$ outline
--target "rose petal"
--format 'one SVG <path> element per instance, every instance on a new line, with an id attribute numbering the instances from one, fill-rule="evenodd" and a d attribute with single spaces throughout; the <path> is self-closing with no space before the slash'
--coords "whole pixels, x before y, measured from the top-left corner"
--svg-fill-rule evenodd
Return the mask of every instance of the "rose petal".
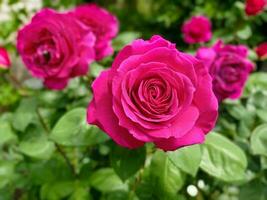
<path id="1" fill-rule="evenodd" d="M 0 47 L 0 68 L 9 68 L 11 64 L 8 53 L 7 53 L 6 49 Z"/>
<path id="2" fill-rule="evenodd" d="M 47 88 L 56 90 L 60 90 L 64 88 L 65 88 L 68 83 L 68 79 L 64 79 L 52 78 L 48 78 L 44 80 L 44 84 Z"/>
<path id="3" fill-rule="evenodd" d="M 100 76 L 96 79 L 92 85 L 94 96 L 92 103 L 90 103 L 88 108 L 87 119 L 88 123 L 98 125 L 113 139 L 122 146 L 130 148 L 136 148 L 142 146 L 144 143 L 137 140 L 128 133 L 127 130 L 119 126 L 118 119 L 114 114 L 112 110 L 112 102 L 111 91 L 108 85 L 108 79 L 110 70 L 106 70 L 100 74 Z"/>
<path id="4" fill-rule="evenodd" d="M 172 151 L 182 147 L 196 144 L 200 144 L 204 142 L 205 140 L 204 134 L 202 130 L 200 128 L 194 127 L 194 128 L 181 138 L 177 138 L 173 137 L 166 139 L 162 139 L 154 143 L 159 148 L 163 149 L 165 151 Z"/>

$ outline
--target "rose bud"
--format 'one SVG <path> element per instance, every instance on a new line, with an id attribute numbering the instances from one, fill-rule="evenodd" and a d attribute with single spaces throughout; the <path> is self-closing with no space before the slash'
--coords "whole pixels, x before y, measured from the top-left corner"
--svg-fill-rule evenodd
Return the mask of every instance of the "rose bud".
<path id="1" fill-rule="evenodd" d="M 0 47 L 0 68 L 4 68 L 5 69 L 9 68 L 11 64 L 10 59 L 8 53 L 5 48 Z"/>
<path id="2" fill-rule="evenodd" d="M 207 17 L 203 16 L 193 16 L 192 18 L 184 23 L 182 27 L 182 32 L 184 37 L 184 41 L 189 44 L 199 43 L 206 42 L 210 40 L 212 36 L 211 27 L 211 23 L 209 19 Z"/>
<path id="3" fill-rule="evenodd" d="M 265 43 L 261 43 L 258 47 L 257 46 L 255 50 L 259 58 L 259 59 L 264 60 L 267 58 L 267 42 L 263 42 Z"/>

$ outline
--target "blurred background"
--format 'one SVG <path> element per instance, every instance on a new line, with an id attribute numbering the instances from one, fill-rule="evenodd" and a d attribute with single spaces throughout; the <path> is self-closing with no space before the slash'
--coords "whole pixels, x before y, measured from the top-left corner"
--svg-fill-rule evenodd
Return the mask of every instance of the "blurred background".
<path id="1" fill-rule="evenodd" d="M 78 200 L 94 199 L 109 200 L 122 200 L 126 199 L 143 200 L 167 200 L 171 199 L 184 200 L 188 199 L 205 200 L 267 200 L 267 77 L 265 72 L 267 68 L 267 62 L 259 59 L 254 49 L 261 43 L 267 41 L 267 11 L 251 18 L 244 13 L 245 2 L 237 0 L 99 0 L 92 1 L 78 0 L 0 0 L 0 46 L 5 47 L 11 55 L 12 66 L 8 74 L 0 70 L 0 200 L 44 200 L 59 200 L 63 199 Z M 119 18 L 120 26 L 119 34 L 113 41 L 113 47 L 116 53 L 124 46 L 136 38 L 148 39 L 155 34 L 161 35 L 177 45 L 179 50 L 194 54 L 196 50 L 201 44 L 188 45 L 182 40 L 181 27 L 184 22 L 192 16 L 201 14 L 207 16 L 212 22 L 213 38 L 205 46 L 210 46 L 218 39 L 222 39 L 225 43 L 238 44 L 245 44 L 250 48 L 249 57 L 258 66 L 247 83 L 243 97 L 236 101 L 225 101 L 221 107 L 221 113 L 216 130 L 231 141 L 230 150 L 232 144 L 236 146 L 246 154 L 248 164 L 243 179 L 237 181 L 233 178 L 243 166 L 242 162 L 230 160 L 231 154 L 225 154 L 227 149 L 220 150 L 221 144 L 210 146 L 208 156 L 211 161 L 210 167 L 200 165 L 200 169 L 197 174 L 188 172 L 183 166 L 179 172 L 179 179 L 173 180 L 158 175 L 164 173 L 162 166 L 168 166 L 170 161 L 163 159 L 160 163 L 152 165 L 155 175 L 151 177 L 147 175 L 147 170 L 141 169 L 144 178 L 139 181 L 139 175 L 124 182 L 111 170 L 112 155 L 121 156 L 118 152 L 125 151 L 117 148 L 100 130 L 93 127 L 88 128 L 93 135 L 86 139 L 91 142 L 81 145 L 82 136 L 77 144 L 63 142 L 58 146 L 43 138 L 44 127 L 41 127 L 39 114 L 43 114 L 45 123 L 51 128 L 55 126 L 64 113 L 76 107 L 86 107 L 91 97 L 88 88 L 88 80 L 84 78 L 73 80 L 68 89 L 58 93 L 44 90 L 40 81 L 31 77 L 26 70 L 16 50 L 16 38 L 18 29 L 30 21 L 31 17 L 39 10 L 44 7 L 50 7 L 60 11 L 68 10 L 79 4 L 94 2 L 110 11 Z M 95 78 L 100 71 L 110 66 L 114 55 L 102 61 L 91 66 L 91 79 Z M 151 159 L 151 147 L 147 146 L 146 151 L 148 156 L 147 160 Z M 139 159 L 127 151 L 126 155 L 133 159 Z M 36 135 L 40 134 L 37 140 L 31 138 L 31 134 Z M 37 103 L 40 108 L 39 113 L 35 111 Z M 181 162 L 188 162 L 188 158 L 183 158 Z M 193 156 L 195 149 L 189 154 L 183 154 Z M 105 171 L 95 171 L 103 168 Z M 212 169 L 218 172 L 212 173 Z M 39 118 L 39 122 L 34 121 Z"/>

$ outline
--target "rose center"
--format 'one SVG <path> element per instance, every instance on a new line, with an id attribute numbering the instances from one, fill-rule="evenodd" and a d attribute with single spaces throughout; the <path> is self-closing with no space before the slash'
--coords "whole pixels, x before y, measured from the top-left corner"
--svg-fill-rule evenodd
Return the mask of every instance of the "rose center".
<path id="1" fill-rule="evenodd" d="M 166 88 L 166 84 L 163 80 L 155 78 L 150 79 L 145 81 L 144 82 L 143 86 L 144 96 L 148 97 L 146 99 L 152 103 L 156 103 L 155 101 L 159 100 L 164 94 L 165 89 L 163 88 Z"/>
<path id="2" fill-rule="evenodd" d="M 35 55 L 35 59 L 36 63 L 37 63 L 42 66 L 45 65 L 52 65 L 60 59 L 60 56 L 58 52 L 54 49 L 54 45 L 48 44 L 43 44 L 38 47 Z"/>
<path id="3" fill-rule="evenodd" d="M 239 79 L 239 75 L 238 70 L 235 69 L 234 66 L 227 66 L 223 68 L 220 72 L 220 76 L 224 81 L 229 82 L 235 82 Z"/>
<path id="4" fill-rule="evenodd" d="M 48 64 L 49 60 L 50 62 L 51 56 L 50 52 L 46 51 L 43 51 L 43 55 L 42 55 L 44 59 Z"/>
<path id="5" fill-rule="evenodd" d="M 134 103 L 139 109 L 139 111 L 145 115 L 149 116 L 149 118 L 157 119 L 160 118 L 164 115 L 169 115 L 170 113 L 171 108 L 173 105 L 173 91 L 171 86 L 167 81 L 160 77 L 147 77 L 139 83 L 132 92 L 131 95 L 132 99 Z"/>

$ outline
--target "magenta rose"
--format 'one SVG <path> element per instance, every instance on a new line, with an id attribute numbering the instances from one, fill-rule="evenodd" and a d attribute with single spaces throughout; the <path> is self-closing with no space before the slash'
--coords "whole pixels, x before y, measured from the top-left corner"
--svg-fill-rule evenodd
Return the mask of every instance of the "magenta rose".
<path id="1" fill-rule="evenodd" d="M 0 68 L 4 68 L 5 69 L 9 68 L 11 64 L 8 53 L 7 52 L 5 48 L 0 47 Z"/>
<path id="2" fill-rule="evenodd" d="M 255 50 L 259 59 L 263 60 L 267 59 L 267 42 L 262 42 L 264 43 L 259 44 L 256 48 Z"/>
<path id="3" fill-rule="evenodd" d="M 115 142 L 122 146 L 129 148 L 136 148 L 141 146 L 146 142 L 153 142 L 159 148 L 166 150 L 174 150 L 178 148 L 203 142 L 207 133 L 213 128 L 217 117 L 218 102 L 212 90 L 212 80 L 207 70 L 202 63 L 192 56 L 178 51 L 173 44 L 159 36 L 153 36 L 150 40 L 146 41 L 140 39 L 125 47 L 118 54 L 113 63 L 111 68 L 101 73 L 99 77 L 92 83 L 93 95 L 93 99 L 88 106 L 87 115 L 87 119 L 88 123 L 96 125 L 109 135 Z"/>
<path id="4" fill-rule="evenodd" d="M 236 99 L 240 97 L 242 93 L 243 88 L 247 79 L 249 75 L 252 71 L 254 67 L 253 63 L 247 59 L 248 51 L 247 47 L 243 45 L 225 45 L 222 41 L 218 41 L 214 46 L 210 48 L 204 47 L 198 49 L 196 57 L 203 60 L 210 73 L 213 78 L 213 89 L 219 101 L 227 98 Z"/>
<path id="5" fill-rule="evenodd" d="M 33 17 L 31 22 L 19 31 L 17 41 L 17 49 L 25 64 L 32 74 L 34 76 L 43 79 L 46 86 L 52 89 L 63 89 L 67 84 L 69 79 L 73 77 L 84 75 L 87 73 L 89 64 L 95 57 L 94 47 L 95 39 L 94 34 L 89 29 L 82 26 L 79 21 L 75 19 L 71 13 L 61 14 L 49 9 L 43 9 Z"/>
<path id="6" fill-rule="evenodd" d="M 209 41 L 211 38 L 212 37 L 211 24 L 210 20 L 208 18 L 204 16 L 193 16 L 193 17 L 184 23 L 182 27 L 182 31 L 185 43 L 191 44 L 205 42 Z"/>
<path id="7" fill-rule="evenodd" d="M 262 12 L 264 9 L 267 3 L 266 3 L 267 1 L 265 0 L 246 0 L 245 7 L 245 11 L 248 16 L 253 16 L 258 14 Z"/>
<path id="8" fill-rule="evenodd" d="M 95 35 L 96 37 L 95 52 L 96 50 L 96 59 L 99 60 L 113 53 L 113 50 L 111 44 L 111 39 L 115 37 L 117 35 L 118 29 L 118 21 L 115 16 L 110 13 L 106 10 L 100 7 L 93 3 L 89 4 L 87 4 L 76 7 L 73 12 L 74 12 L 75 16 L 86 26 L 90 28 Z"/>

